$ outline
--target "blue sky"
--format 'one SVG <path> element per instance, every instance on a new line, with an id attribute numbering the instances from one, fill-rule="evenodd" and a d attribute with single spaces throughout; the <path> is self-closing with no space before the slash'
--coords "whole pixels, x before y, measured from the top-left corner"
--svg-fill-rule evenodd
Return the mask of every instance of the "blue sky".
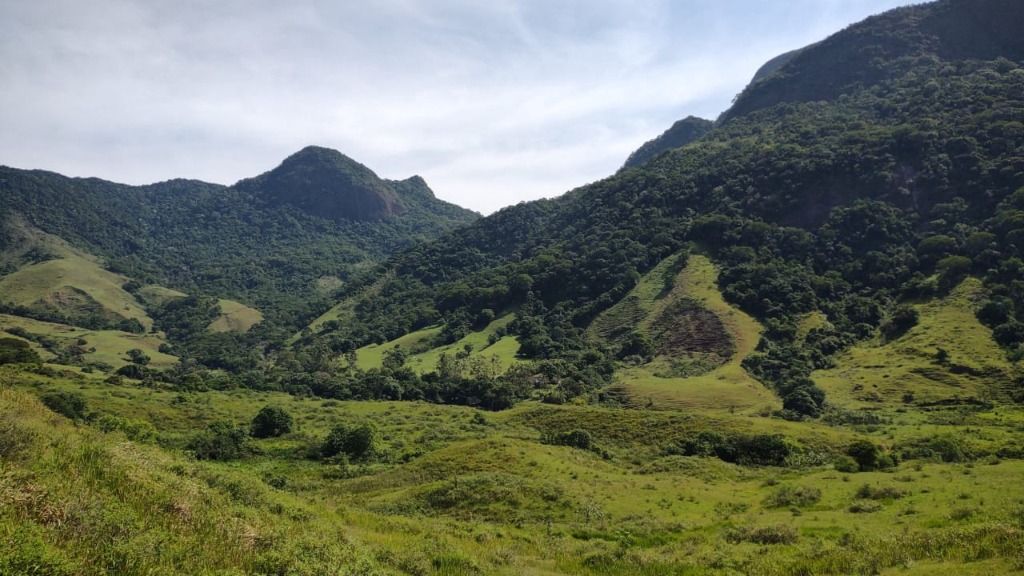
<path id="1" fill-rule="evenodd" d="M 713 118 L 723 111 L 763 62 L 780 53 L 809 44 L 868 16 L 909 2 L 894 0 L 588 0 L 582 1 L 376 0 L 372 2 L 301 0 L 142 1 L 138 0 L 0 0 L 0 164 L 141 184 L 183 176 L 228 184 L 273 168 L 285 157 L 309 143 L 337 148 L 389 179 L 421 174 L 440 197 L 485 213 L 522 200 L 553 196 L 614 173 L 631 151 L 687 114 Z"/>

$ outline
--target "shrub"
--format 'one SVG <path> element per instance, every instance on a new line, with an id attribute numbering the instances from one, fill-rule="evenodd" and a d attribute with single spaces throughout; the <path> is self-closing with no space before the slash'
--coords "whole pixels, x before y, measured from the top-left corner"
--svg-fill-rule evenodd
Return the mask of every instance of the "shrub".
<path id="1" fill-rule="evenodd" d="M 557 434 L 548 434 L 541 440 L 547 444 L 565 446 L 588 450 L 592 449 L 594 446 L 591 435 L 587 430 L 577 429 L 568 432 Z"/>
<path id="2" fill-rule="evenodd" d="M 256 438 L 265 438 L 278 437 L 291 432 L 293 421 L 291 415 L 281 408 L 269 406 L 264 406 L 253 419 L 250 426 L 250 435 Z"/>
<path id="3" fill-rule="evenodd" d="M 33 350 L 28 342 L 15 338 L 0 338 L 0 365 L 18 363 L 39 363 L 41 360 L 38 354 Z"/>
<path id="4" fill-rule="evenodd" d="M 96 422 L 96 426 L 102 431 L 108 433 L 118 431 L 124 433 L 127 438 L 133 441 L 140 442 L 147 442 L 155 440 L 157 433 L 156 429 L 149 421 L 143 420 L 135 420 L 112 415 L 103 415 Z"/>
<path id="5" fill-rule="evenodd" d="M 202 460 L 214 460 L 225 461 L 240 458 L 248 452 L 247 441 L 248 435 L 245 430 L 227 422 L 217 422 L 209 426 L 207 430 L 194 437 L 189 444 L 189 448 L 194 452 L 196 458 Z"/>
<path id="6" fill-rule="evenodd" d="M 897 488 L 889 486 L 881 487 L 872 486 L 868 484 L 864 484 L 855 492 L 855 497 L 859 499 L 874 500 L 892 500 L 899 499 L 905 496 L 905 492 Z"/>
<path id="7" fill-rule="evenodd" d="M 41 398 L 42 403 L 53 411 L 75 421 L 82 420 L 86 418 L 87 405 L 84 397 L 80 394 L 72 392 L 59 391 L 45 393 Z"/>
<path id="8" fill-rule="evenodd" d="M 798 538 L 796 530 L 790 526 L 782 525 L 758 527 L 743 527 L 731 529 L 726 533 L 726 540 L 735 544 L 745 542 L 750 542 L 763 545 L 786 544 L 791 544 L 796 542 Z"/>
<path id="9" fill-rule="evenodd" d="M 143 350 L 137 348 L 128 350 L 127 355 L 131 363 L 140 366 L 145 366 L 149 364 L 151 359 Z"/>
<path id="10" fill-rule="evenodd" d="M 765 499 L 764 504 L 770 508 L 795 507 L 803 507 L 812 505 L 820 501 L 821 495 L 820 489 L 814 487 L 802 486 L 792 486 L 786 485 L 780 487 L 767 498 Z"/>
<path id="11" fill-rule="evenodd" d="M 874 501 L 858 501 L 851 505 L 848 510 L 852 513 L 872 513 L 880 511 L 883 507 L 881 503 Z"/>
<path id="12" fill-rule="evenodd" d="M 859 471 L 864 472 L 894 467 L 895 463 L 892 457 L 882 452 L 880 448 L 869 441 L 865 440 L 858 440 L 848 447 L 847 454 L 856 461 Z"/>
<path id="13" fill-rule="evenodd" d="M 904 305 L 897 308 L 893 313 L 881 326 L 881 332 L 887 341 L 895 340 L 917 325 L 919 318 L 917 310 L 910 306 Z"/>
<path id="14" fill-rule="evenodd" d="M 688 456 L 714 456 L 726 462 L 748 465 L 784 466 L 792 451 L 781 435 L 755 435 L 749 436 L 739 435 L 727 436 L 714 432 L 706 431 L 681 441 L 677 448 L 670 449 L 668 453 L 677 453 Z"/>
<path id="15" fill-rule="evenodd" d="M 376 432 L 372 425 L 364 423 L 353 427 L 349 427 L 345 425 L 336 425 L 330 432 L 321 445 L 320 454 L 326 458 L 330 458 L 343 454 L 354 459 L 366 458 L 373 452 L 376 439 Z"/>
<path id="16" fill-rule="evenodd" d="M 844 473 L 854 473 L 860 471 L 859 464 L 853 458 L 847 455 L 840 455 L 835 459 L 834 466 L 835 470 Z"/>

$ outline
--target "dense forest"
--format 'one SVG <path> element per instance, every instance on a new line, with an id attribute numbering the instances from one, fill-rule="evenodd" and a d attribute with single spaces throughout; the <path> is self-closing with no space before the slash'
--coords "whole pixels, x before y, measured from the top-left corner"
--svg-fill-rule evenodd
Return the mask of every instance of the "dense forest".
<path id="1" fill-rule="evenodd" d="M 290 157 L 274 170 L 228 187 L 189 180 L 174 180 L 137 188 L 94 179 L 74 179 L 47 172 L 0 167 L 0 222 L 16 216 L 33 226 L 68 241 L 103 259 L 108 269 L 130 277 L 140 284 L 157 284 L 185 292 L 237 299 L 263 311 L 269 322 L 279 327 L 296 327 L 322 311 L 335 284 L 345 282 L 362 267 L 478 217 L 474 213 L 437 199 L 419 176 L 398 182 L 380 179 L 366 167 L 334 151 L 310 146 Z M 8 246 L 10 232 L 0 228 L 0 250 Z M 37 254 L 34 260 L 47 259 L 47 254 Z M 317 283 L 328 278 L 326 290 Z"/>
<path id="2" fill-rule="evenodd" d="M 903 303 L 944 293 L 969 273 L 983 277 L 990 299 L 978 313 L 1010 355 L 1019 356 L 1022 340 L 1021 219 L 1024 179 L 1024 99 L 1024 48 L 1003 23 L 1021 19 L 1018 4 L 994 1 L 970 26 L 993 26 L 983 45 L 970 42 L 977 30 L 949 25 L 974 5 L 968 2 L 945 2 L 893 11 L 850 28 L 805 51 L 747 89 L 730 112 L 697 141 L 556 200 L 517 205 L 392 258 L 386 267 L 349 285 L 344 294 L 354 301 L 352 321 L 329 326 L 305 340 L 343 347 L 384 341 L 441 321 L 451 332 L 464 332 L 481 311 L 519 311 L 511 330 L 522 341 L 521 355 L 537 359 L 578 359 L 582 354 L 613 358 L 618 351 L 595 349 L 583 335 L 589 322 L 628 293 L 640 276 L 668 255 L 687 247 L 707 252 L 722 266 L 721 287 L 727 298 L 767 326 L 759 353 L 747 360 L 748 369 L 786 398 L 786 407 L 813 417 L 821 410 L 824 395 L 806 378 L 812 369 L 827 366 L 831 355 L 881 328 L 894 336 L 914 321 Z M 823 332 L 795 343 L 796 319 L 812 310 L 825 313 L 831 325 Z M 771 96 L 775 84 L 785 83 L 788 97 Z M 845 66 L 825 66 L 835 58 L 838 50 Z M 868 58 L 879 45 L 885 53 Z"/>

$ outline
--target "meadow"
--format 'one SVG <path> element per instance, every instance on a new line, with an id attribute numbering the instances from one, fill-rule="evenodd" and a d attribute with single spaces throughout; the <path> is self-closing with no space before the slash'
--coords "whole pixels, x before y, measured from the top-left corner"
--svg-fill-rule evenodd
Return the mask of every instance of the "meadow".
<path id="1" fill-rule="evenodd" d="M 883 411 L 873 424 L 797 423 L 743 414 L 663 409 L 655 411 L 578 405 L 553 406 L 529 402 L 499 413 L 413 402 L 343 402 L 243 390 L 189 392 L 110 384 L 84 373 L 34 374 L 6 367 L 0 373 L 4 447 L 0 534 L 9 544 L 0 555 L 0 567 L 34 566 L 46 574 L 157 573 L 186 570 L 192 573 L 379 574 L 892 574 L 1009 572 L 1024 567 L 1024 487 L 1018 482 L 1024 463 L 1012 456 L 1024 437 L 1024 410 L 1008 407 Z M 245 427 L 262 406 L 281 407 L 295 419 L 292 431 L 279 438 L 249 439 L 250 453 L 232 462 L 200 461 L 189 457 L 189 439 L 213 422 L 226 421 Z M 793 450 L 781 466 L 741 465 L 710 456 L 685 456 L 674 448 L 706 432 L 741 435 L 781 435 Z M 357 461 L 323 461 L 312 454 L 334 425 L 370 423 L 378 433 L 372 457 Z M 857 440 L 867 440 L 900 458 L 895 468 L 871 472 L 837 471 L 839 457 Z M 45 409 L 35 398 L 57 390 L 81 395 L 90 411 L 89 421 L 72 422 Z M 154 433 L 130 441 L 125 428 L 102 432 L 110 418 L 150 424 Z M 551 439 L 571 430 L 586 430 L 592 442 L 587 449 L 551 443 Z M 920 448 L 932 438 L 950 438 L 959 451 L 952 455 Z"/>

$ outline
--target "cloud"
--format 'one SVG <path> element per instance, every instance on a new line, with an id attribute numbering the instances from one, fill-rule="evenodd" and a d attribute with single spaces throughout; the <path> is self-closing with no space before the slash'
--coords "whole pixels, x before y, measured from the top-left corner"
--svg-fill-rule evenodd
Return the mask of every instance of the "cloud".
<path id="1" fill-rule="evenodd" d="M 306 143 L 335 147 L 392 179 L 422 174 L 442 198 L 488 213 L 516 201 L 551 196 L 613 173 L 631 151 L 687 113 L 713 117 L 724 109 L 761 63 L 780 52 L 812 42 L 855 20 L 903 2 L 892 0 L 799 0 L 772 4 L 750 0 L 561 1 L 379 0 L 372 3 L 250 0 L 155 2 L 137 0 L 0 2 L 0 163 L 136 183 L 188 176 L 227 184 L 269 169 Z"/>

